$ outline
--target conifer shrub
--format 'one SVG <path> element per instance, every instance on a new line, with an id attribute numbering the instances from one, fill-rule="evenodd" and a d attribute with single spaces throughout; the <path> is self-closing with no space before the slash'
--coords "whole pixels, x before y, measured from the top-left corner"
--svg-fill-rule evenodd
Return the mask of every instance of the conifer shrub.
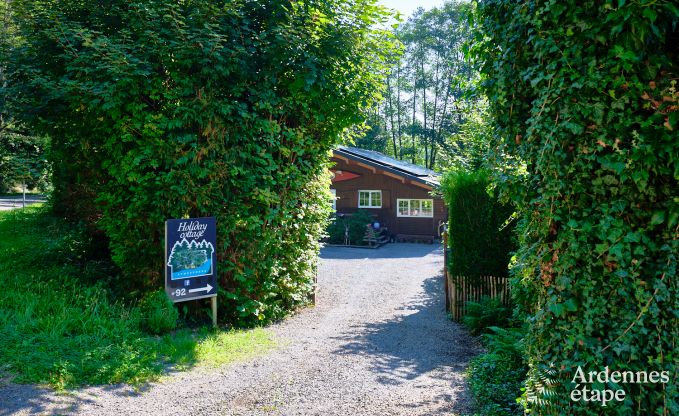
<path id="1" fill-rule="evenodd" d="M 507 276 L 510 257 L 514 248 L 512 235 L 513 227 L 509 222 L 513 209 L 510 205 L 500 203 L 496 196 L 490 193 L 491 180 L 488 172 L 480 170 L 471 172 L 463 171 L 450 171 L 444 175 L 441 187 L 449 213 L 448 230 L 448 239 L 451 250 L 449 269 L 452 276 L 466 276 L 470 278 L 481 276 Z"/>

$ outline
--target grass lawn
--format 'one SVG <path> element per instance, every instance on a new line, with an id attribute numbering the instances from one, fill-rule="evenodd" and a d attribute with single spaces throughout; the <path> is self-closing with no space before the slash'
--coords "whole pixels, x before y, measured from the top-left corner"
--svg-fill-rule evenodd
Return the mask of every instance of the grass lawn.
<path id="1" fill-rule="evenodd" d="M 158 378 L 169 368 L 186 369 L 195 366 L 218 366 L 266 352 L 276 346 L 276 342 L 266 329 L 217 331 L 182 329 L 161 337 L 148 335 L 140 329 L 141 315 L 138 308 L 124 305 L 112 299 L 105 284 L 107 269 L 99 262 L 87 260 L 78 233 L 59 220 L 51 217 L 40 206 L 26 209 L 0 212 L 0 341 L 0 375 L 14 376 L 14 382 L 48 384 L 58 389 L 66 389 L 84 385 L 119 383 L 138 384 Z"/>

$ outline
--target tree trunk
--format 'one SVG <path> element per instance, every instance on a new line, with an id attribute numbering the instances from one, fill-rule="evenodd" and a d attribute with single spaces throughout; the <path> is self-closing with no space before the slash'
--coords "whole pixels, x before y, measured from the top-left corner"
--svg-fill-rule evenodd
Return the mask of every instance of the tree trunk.
<path id="1" fill-rule="evenodd" d="M 436 127 L 438 104 L 440 88 L 439 70 L 440 66 L 440 53 L 437 53 L 436 63 L 435 67 L 434 90 L 435 95 L 434 100 L 432 123 L 430 138 L 431 147 L 429 152 L 430 160 L 428 161 L 430 169 L 433 169 L 433 162 L 435 158 L 434 153 L 435 153 L 436 133 Z"/>
<path id="2" fill-rule="evenodd" d="M 398 129 L 397 127 L 398 135 L 398 139 L 399 153 L 394 155 L 400 160 L 403 160 L 402 147 L 402 141 L 401 118 L 401 97 L 400 93 L 401 79 L 400 75 L 401 73 L 401 61 L 399 61 L 397 72 L 397 82 L 396 86 L 397 90 L 397 117 Z"/>
<path id="3" fill-rule="evenodd" d="M 397 152 L 396 135 L 394 127 L 393 105 L 392 104 L 392 93 L 390 80 L 391 78 L 391 73 L 387 77 L 387 92 L 388 96 L 389 116 L 390 121 L 391 125 L 391 132 L 394 155 L 397 158 Z"/>
<path id="4" fill-rule="evenodd" d="M 429 160 L 429 152 L 427 140 L 427 122 L 426 91 L 427 87 L 426 82 L 426 75 L 424 65 L 424 53 L 420 62 L 421 68 L 421 78 L 423 83 L 422 88 L 423 93 L 422 100 L 423 119 L 422 140 L 424 145 L 425 155 L 425 167 L 429 168 L 428 164 Z"/>
<path id="5" fill-rule="evenodd" d="M 413 73 L 413 86 L 412 109 L 412 130 L 411 134 L 412 142 L 412 149 L 416 148 L 415 138 L 416 134 L 415 135 L 416 117 L 416 108 L 417 86 L 417 80 L 416 67 Z M 415 156 L 414 152 L 411 152 L 411 159 L 412 163 L 415 163 Z"/>

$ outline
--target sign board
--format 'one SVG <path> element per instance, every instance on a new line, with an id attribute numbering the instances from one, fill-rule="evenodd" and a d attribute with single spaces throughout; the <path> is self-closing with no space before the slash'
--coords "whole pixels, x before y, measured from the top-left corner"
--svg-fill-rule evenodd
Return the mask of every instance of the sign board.
<path id="1" fill-rule="evenodd" d="M 165 288 L 168 295 L 175 302 L 180 302 L 217 296 L 216 251 L 216 221 L 214 217 L 205 218 L 171 219 L 166 221 L 165 232 Z"/>

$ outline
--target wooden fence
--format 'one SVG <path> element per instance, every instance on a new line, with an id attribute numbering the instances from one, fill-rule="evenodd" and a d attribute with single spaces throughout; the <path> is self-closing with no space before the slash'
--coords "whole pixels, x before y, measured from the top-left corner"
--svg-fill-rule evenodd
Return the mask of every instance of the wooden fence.
<path id="1" fill-rule="evenodd" d="M 479 302 L 484 295 L 493 298 L 499 298 L 503 306 L 509 307 L 511 300 L 507 277 L 483 276 L 471 278 L 464 276 L 445 276 L 448 282 L 447 287 L 447 299 L 448 311 L 451 313 L 454 320 L 459 321 L 466 313 L 466 305 L 468 301 Z"/>
<path id="2" fill-rule="evenodd" d="M 447 236 L 444 232 L 443 238 L 444 248 L 444 269 L 446 305 L 446 309 L 452 316 L 455 321 L 460 321 L 466 312 L 466 305 L 468 301 L 479 302 L 484 295 L 493 298 L 499 298 L 503 306 L 509 307 L 511 302 L 509 282 L 507 277 L 487 276 L 474 277 L 462 276 L 450 276 L 448 272 L 448 261 Z"/>

